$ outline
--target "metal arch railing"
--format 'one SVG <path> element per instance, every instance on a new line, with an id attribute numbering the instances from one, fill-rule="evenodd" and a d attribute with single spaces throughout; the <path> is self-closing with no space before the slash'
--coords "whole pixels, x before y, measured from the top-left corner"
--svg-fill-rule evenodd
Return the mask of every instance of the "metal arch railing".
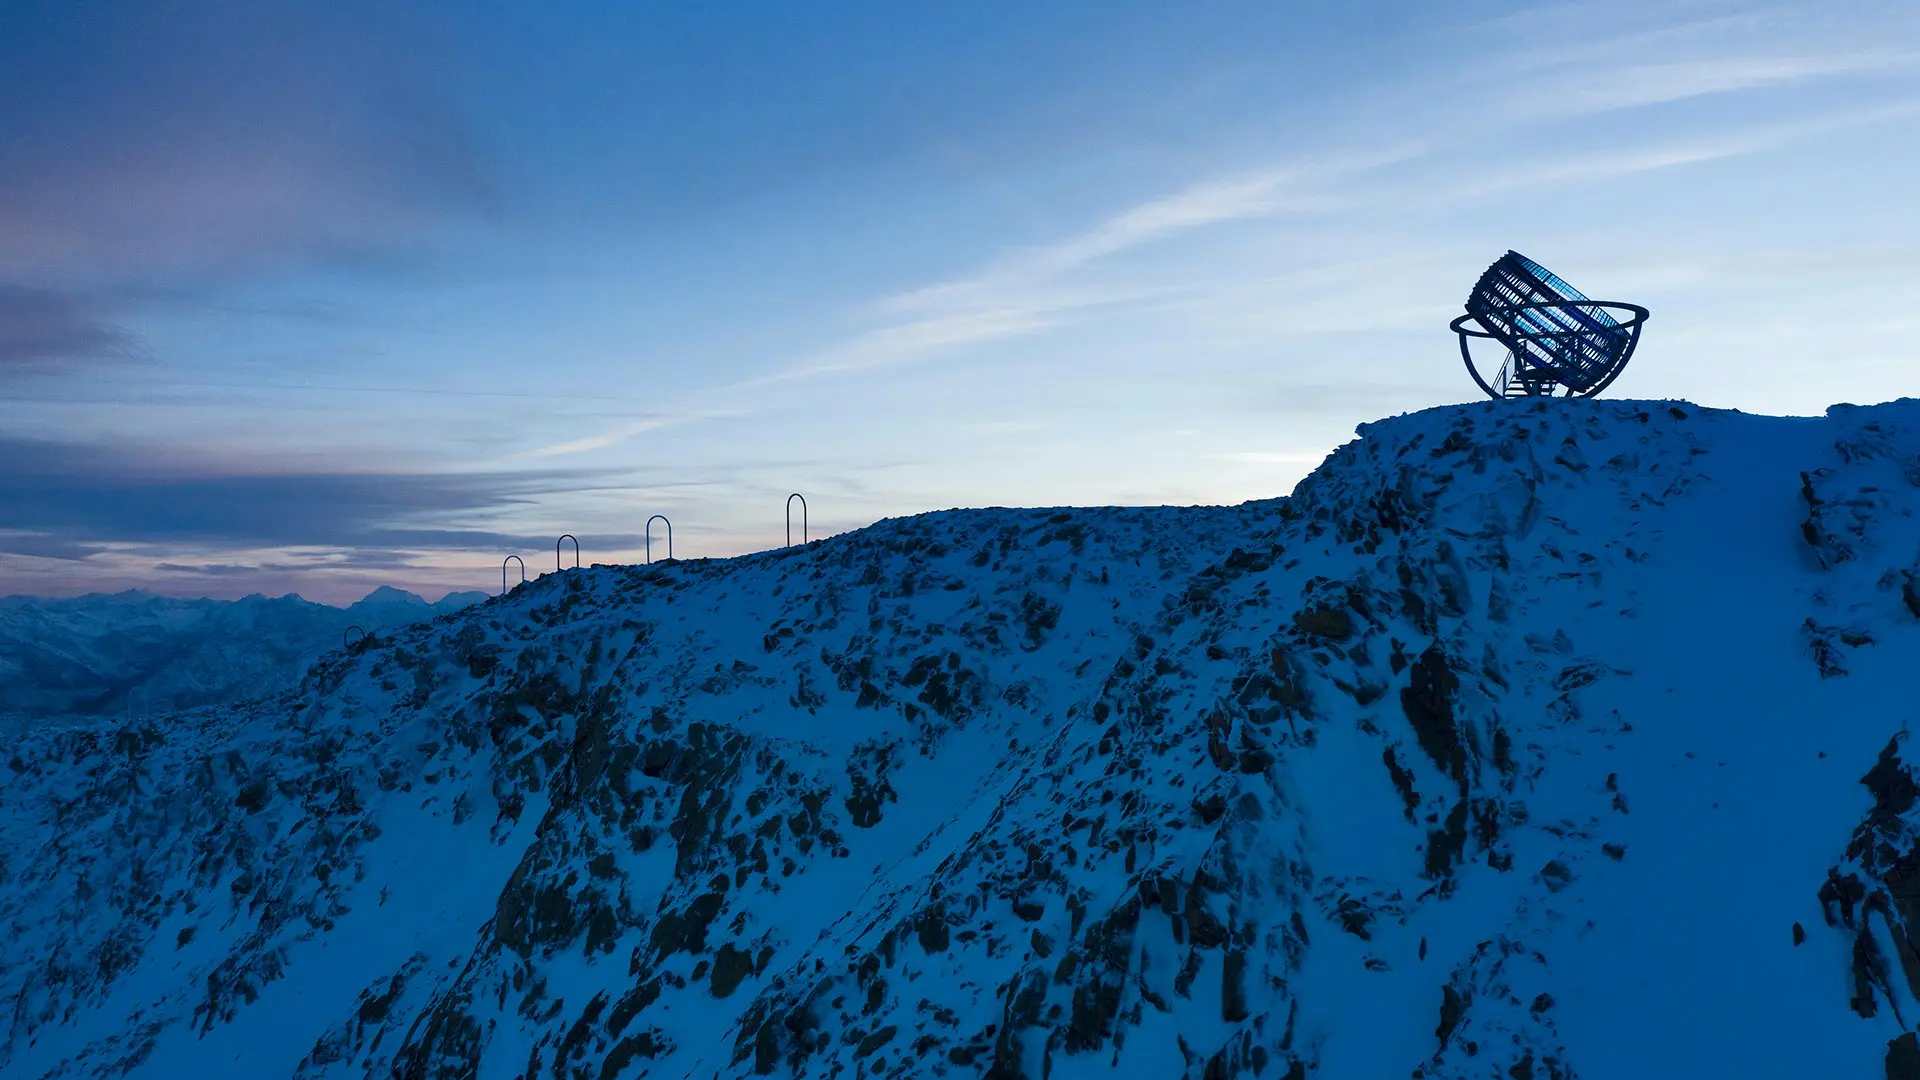
<path id="1" fill-rule="evenodd" d="M 794 499 L 799 499 L 802 509 L 802 545 L 806 544 L 808 540 L 808 512 L 806 499 L 798 492 L 790 494 L 786 503 L 786 540 L 787 546 L 792 546 L 791 525 L 791 510 Z"/>
<path id="2" fill-rule="evenodd" d="M 674 559 L 671 521 L 665 515 L 655 514 L 647 520 L 645 530 L 646 563 L 651 564 L 651 524 L 656 520 L 663 522 L 666 528 L 667 558 L 670 561 Z"/>
<path id="3" fill-rule="evenodd" d="M 561 559 L 562 541 L 572 540 L 575 548 L 575 569 L 580 568 L 580 557 L 581 551 L 578 539 L 571 534 L 562 534 L 556 541 L 555 549 L 556 553 L 556 573 L 562 569 Z"/>
<path id="4" fill-rule="evenodd" d="M 806 544 L 806 497 L 800 492 L 793 492 L 792 496 L 787 496 L 787 548 L 793 547 L 793 500 L 801 500 L 801 544 Z"/>
<path id="5" fill-rule="evenodd" d="M 357 625 L 350 625 L 343 632 L 343 648 L 350 651 L 357 643 L 364 643 L 369 635 L 365 629 Z M 356 631 L 359 635 L 357 642 L 353 635 Z"/>
<path id="6" fill-rule="evenodd" d="M 526 571 L 524 560 L 516 554 L 511 554 L 502 561 L 502 577 L 503 583 L 501 596 L 508 592 L 507 579 L 507 563 L 516 562 L 520 564 L 521 578 L 521 585 L 526 582 Z"/>

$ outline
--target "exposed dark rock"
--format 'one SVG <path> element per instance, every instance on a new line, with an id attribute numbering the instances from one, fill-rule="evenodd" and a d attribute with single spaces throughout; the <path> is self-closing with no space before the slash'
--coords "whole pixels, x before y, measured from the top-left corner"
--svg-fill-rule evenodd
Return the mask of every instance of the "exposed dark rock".
<path id="1" fill-rule="evenodd" d="M 1539 872 L 1538 876 L 1550 892 L 1557 892 L 1571 884 L 1574 879 L 1573 871 L 1557 859 L 1548 862 Z"/>
<path id="2" fill-rule="evenodd" d="M 1436 1035 L 1440 1045 L 1444 1048 L 1464 1016 L 1467 1002 L 1454 987 L 1450 984 L 1444 986 Z"/>
<path id="3" fill-rule="evenodd" d="M 1920 1080 L 1920 1040 L 1913 1031 L 1907 1031 L 1889 1042 L 1885 1060 L 1885 1080 Z"/>
<path id="4" fill-rule="evenodd" d="M 1085 960 L 1076 978 L 1064 1044 L 1068 1052 L 1083 1052 L 1101 1048 L 1111 1037 L 1130 966 L 1133 938 L 1140 910 L 1137 896 L 1114 910 L 1110 916 L 1087 931 L 1079 945 Z"/>
<path id="5" fill-rule="evenodd" d="M 983 1080 L 1044 1080 L 1044 1077 L 1029 1077 L 1024 1066 L 1027 1039 L 1033 1037 L 1047 1038 L 1042 1025 L 1041 1010 L 1046 1000 L 1046 981 L 1037 971 L 1018 977 L 1004 987 L 1002 1019 L 994 1039 L 992 1056 Z"/>
<path id="6" fill-rule="evenodd" d="M 1440 769 L 1456 781 L 1464 791 L 1466 778 L 1466 752 L 1455 722 L 1453 698 L 1460 684 L 1438 642 L 1427 649 L 1413 664 L 1410 685 L 1402 690 L 1401 699 L 1403 710 L 1422 748 Z"/>
<path id="7" fill-rule="evenodd" d="M 930 954 L 942 952 L 948 947 L 950 936 L 943 908 L 936 903 L 920 913 L 915 922 L 916 936 L 923 950 Z"/>
<path id="8" fill-rule="evenodd" d="M 1428 831 L 1425 867 L 1426 875 L 1435 880 L 1448 878 L 1463 856 L 1467 840 L 1468 803 L 1462 801 L 1454 804 L 1450 810 L 1442 829 Z"/>
<path id="9" fill-rule="evenodd" d="M 1397 759 L 1394 748 L 1390 746 L 1383 749 L 1383 759 L 1394 787 L 1399 794 L 1403 805 L 1403 813 L 1408 823 L 1413 825 L 1420 803 L 1412 773 L 1401 765 Z"/>
<path id="10" fill-rule="evenodd" d="M 855 1059 L 866 1058 L 890 1041 L 898 1032 L 897 1026 L 888 1025 L 861 1039 L 856 1048 L 854 1054 Z"/>
<path id="11" fill-rule="evenodd" d="M 1351 614 L 1345 609 L 1328 605 L 1312 607 L 1296 612 L 1293 617 L 1293 624 L 1304 633 L 1335 641 L 1345 641 L 1353 635 L 1353 624 Z"/>
<path id="12" fill-rule="evenodd" d="M 1245 985 L 1247 962 L 1246 952 L 1242 947 L 1227 950 L 1222 969 L 1222 1018 L 1231 1024 L 1247 1019 L 1249 1015 Z"/>
<path id="13" fill-rule="evenodd" d="M 662 957 L 678 951 L 700 954 L 706 951 L 705 941 L 709 926 L 724 902 L 724 898 L 712 892 L 695 898 L 683 913 L 664 912 L 655 924 L 650 939 L 657 956 Z"/>
<path id="14" fill-rule="evenodd" d="M 1920 787 L 1899 758 L 1899 738 L 1895 737 L 1883 748 L 1875 764 L 1862 778 L 1861 782 L 1875 796 L 1872 818 L 1884 821 L 1898 817 L 1911 810 L 1920 794 Z"/>
<path id="15" fill-rule="evenodd" d="M 725 998 L 731 995 L 741 982 L 753 969 L 752 957 L 748 953 L 736 949 L 731 942 L 721 946 L 714 955 L 710 986 L 711 993 L 718 998 Z"/>

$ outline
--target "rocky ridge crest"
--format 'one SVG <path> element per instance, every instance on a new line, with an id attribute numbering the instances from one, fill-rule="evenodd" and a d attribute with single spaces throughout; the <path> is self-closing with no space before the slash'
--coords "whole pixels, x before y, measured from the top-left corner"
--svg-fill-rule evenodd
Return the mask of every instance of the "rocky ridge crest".
<path id="1" fill-rule="evenodd" d="M 926 1076 L 1369 1076 L 1557 1078 L 1619 1075 L 1596 999 L 1626 984 L 1593 944 L 1639 909 L 1614 904 L 1671 821 L 1642 821 L 1641 791 L 1663 807 L 1683 763 L 1654 683 L 1691 671 L 1642 641 L 1668 618 L 1716 524 L 1720 468 L 1752 471 L 1760 545 L 1808 583 L 1781 588 L 1778 674 L 1782 694 L 1860 695 L 1888 680 L 1888 657 L 1920 645 L 1920 613 L 1905 592 L 1920 572 L 1920 402 L 1836 411 L 1823 421 L 1763 421 L 1666 402 L 1512 402 L 1436 410 L 1366 426 L 1286 499 L 1219 508 L 953 511 L 891 521 L 808 546 L 730 560 L 565 571 L 458 615 L 325 660 L 286 696 L 178 719 L 33 734 L 13 749 L 0 790 L 0 919 L 16 944 L 0 967 L 0 996 L 14 1003 L 0 1066 L 30 1076 L 164 1075 L 183 1062 L 236 1061 L 236 1074 L 321 1077 Z M 1824 836 L 1788 853 L 1799 893 L 1757 896 L 1785 965 L 1820 952 L 1836 980 L 1860 971 L 1856 993 L 1807 1001 L 1877 1063 L 1919 1018 L 1906 933 L 1915 790 L 1892 746 L 1852 796 L 1807 800 Z M 1906 719 L 1891 707 L 1833 745 L 1835 764 L 1883 743 Z M 1805 456 L 1804 480 L 1744 460 L 1750 442 Z"/>

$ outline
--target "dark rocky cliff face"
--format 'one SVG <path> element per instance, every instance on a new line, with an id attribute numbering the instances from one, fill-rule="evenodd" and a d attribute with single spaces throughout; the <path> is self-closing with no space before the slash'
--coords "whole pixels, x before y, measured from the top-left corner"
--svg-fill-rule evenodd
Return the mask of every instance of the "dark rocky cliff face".
<path id="1" fill-rule="evenodd" d="M 1536 1077 L 1671 1075 L 1897 1075 L 1919 1017 L 1907 965 L 1914 782 L 1888 739 L 1910 715 L 1920 624 L 1903 590 L 1920 571 L 1920 405 L 1905 403 L 1782 422 L 1648 402 L 1482 404 L 1371 424 L 1287 499 L 1232 508 L 954 511 L 895 521 L 805 547 L 720 562 L 572 571 L 320 666 L 295 693 L 184 722 L 47 732 L 13 748 L 0 795 L 0 916 L 14 938 L 0 978 L 13 1010 L 0 1062 L 19 1076 L 218 1075 L 333 1077 L 929 1076 Z"/>

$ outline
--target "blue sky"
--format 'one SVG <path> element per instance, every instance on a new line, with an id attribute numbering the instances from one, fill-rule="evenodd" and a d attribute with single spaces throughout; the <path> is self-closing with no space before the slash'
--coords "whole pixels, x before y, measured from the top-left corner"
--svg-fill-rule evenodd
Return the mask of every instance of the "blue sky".
<path id="1" fill-rule="evenodd" d="M 1232 502 L 1284 493 L 1363 420 L 1475 397 L 1445 327 L 1480 270 L 1511 246 L 1595 295 L 1645 303 L 1654 313 L 1636 361 L 1609 392 L 1785 414 L 1914 394 L 1920 300 L 1920 9 L 1909 3 L 970 5 L 219 4 L 86 6 L 25 2 L 0 8 L 0 475 L 0 592 L 59 594 L 139 586 L 187 596 L 290 592 L 345 602 L 384 582 L 426 591 L 497 586 L 502 555 L 550 568 L 552 537 L 577 533 L 591 562 L 633 560 L 648 516 L 669 515 L 678 556 L 731 555 L 783 542 L 785 495 L 806 493 L 815 536 L 945 506 Z"/>

